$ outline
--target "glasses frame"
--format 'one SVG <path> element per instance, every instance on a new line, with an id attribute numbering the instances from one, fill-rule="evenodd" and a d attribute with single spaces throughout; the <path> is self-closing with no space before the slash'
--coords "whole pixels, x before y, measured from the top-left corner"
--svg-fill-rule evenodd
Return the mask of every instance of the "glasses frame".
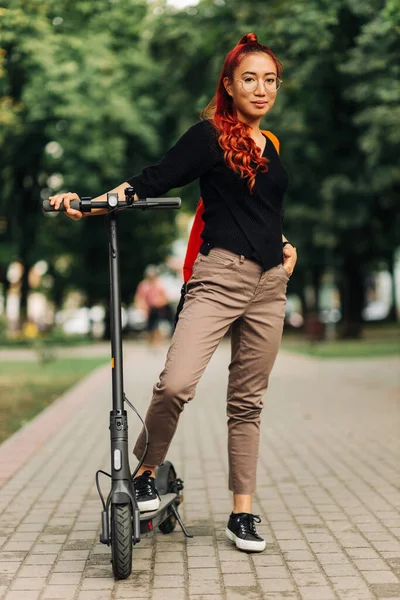
<path id="1" fill-rule="evenodd" d="M 257 81 L 257 85 L 254 90 L 250 91 L 251 92 L 247 91 L 244 87 L 244 83 L 246 83 L 241 79 L 232 78 L 232 80 L 240 82 L 245 93 L 252 93 L 256 91 L 258 89 L 259 85 L 259 78 Z M 272 91 L 266 88 L 265 82 L 263 82 L 264 90 L 268 93 L 277 93 L 279 90 L 283 81 L 283 80 L 277 77 L 277 82 L 279 82 L 278 86 L 276 90 Z"/>

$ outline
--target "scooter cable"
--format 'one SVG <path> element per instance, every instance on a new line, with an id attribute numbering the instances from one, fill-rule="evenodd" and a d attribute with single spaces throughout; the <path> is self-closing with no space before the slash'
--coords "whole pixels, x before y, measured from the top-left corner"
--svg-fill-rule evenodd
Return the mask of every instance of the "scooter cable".
<path id="1" fill-rule="evenodd" d="M 132 475 L 132 480 L 142 465 L 144 461 L 148 451 L 149 442 L 149 438 L 147 426 L 137 410 L 129 400 L 124 392 L 123 397 L 124 395 L 124 400 L 136 414 L 140 420 L 143 425 L 145 432 L 145 449 L 143 453 L 135 470 Z"/>
<path id="2" fill-rule="evenodd" d="M 111 478 L 111 475 L 108 473 L 102 470 L 98 470 L 96 473 L 96 478 L 95 476 L 97 490 L 99 494 L 103 507 L 104 512 L 106 509 L 106 503 L 102 493 L 101 490 L 99 482 L 99 474 L 101 473 L 105 475 L 110 478 Z"/>

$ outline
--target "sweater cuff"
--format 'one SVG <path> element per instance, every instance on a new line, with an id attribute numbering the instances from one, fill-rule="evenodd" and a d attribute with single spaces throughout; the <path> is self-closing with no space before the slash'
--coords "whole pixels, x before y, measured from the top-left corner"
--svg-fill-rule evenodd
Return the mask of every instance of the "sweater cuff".
<path id="1" fill-rule="evenodd" d="M 127 178 L 126 180 L 130 185 L 130 186 L 134 188 L 135 193 L 140 198 L 138 199 L 143 199 L 143 200 L 150 196 L 148 194 L 146 191 L 146 186 L 145 186 L 139 181 L 136 180 L 139 179 L 135 176 L 133 177 Z"/>

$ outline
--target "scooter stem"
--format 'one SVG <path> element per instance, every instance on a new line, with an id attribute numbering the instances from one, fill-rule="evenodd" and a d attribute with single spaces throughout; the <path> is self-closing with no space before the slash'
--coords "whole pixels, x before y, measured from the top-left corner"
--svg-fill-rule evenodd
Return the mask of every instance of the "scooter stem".
<path id="1" fill-rule="evenodd" d="M 110 327 L 111 333 L 112 363 L 112 388 L 113 408 L 115 412 L 123 411 L 124 407 L 123 386 L 123 361 L 122 338 L 121 305 L 119 262 L 119 253 L 117 223 L 117 212 L 110 212 L 107 218 L 109 233 L 109 258 L 110 288 Z"/>
<path id="2" fill-rule="evenodd" d="M 110 212 L 107 221 L 109 240 L 110 306 L 110 323 L 112 358 L 112 409 L 110 413 L 111 471 L 112 486 L 102 513 L 102 530 L 100 542 L 110 544 L 109 515 L 109 504 L 132 504 L 133 525 L 132 543 L 136 545 L 140 540 L 140 513 L 138 508 L 129 464 L 128 433 L 128 425 L 127 414 L 124 408 L 123 373 L 121 306 L 119 266 L 119 252 L 117 226 L 117 216 L 115 212 Z"/>
<path id="3" fill-rule="evenodd" d="M 115 503 L 132 501 L 133 510 L 138 507 L 135 500 L 129 463 L 128 434 L 128 427 L 127 414 L 124 408 L 123 366 L 121 304 L 119 262 L 119 251 L 117 225 L 117 212 L 110 212 L 108 216 L 110 276 L 110 322 L 112 357 L 112 410 L 110 414 L 111 467 L 113 487 L 111 494 L 111 501 Z"/>

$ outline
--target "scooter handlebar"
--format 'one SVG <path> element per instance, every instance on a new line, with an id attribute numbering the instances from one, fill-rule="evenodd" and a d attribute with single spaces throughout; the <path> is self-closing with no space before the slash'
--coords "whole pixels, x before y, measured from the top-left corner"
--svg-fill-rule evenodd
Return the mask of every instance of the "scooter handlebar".
<path id="1" fill-rule="evenodd" d="M 147 198 L 144 200 L 140 200 L 135 201 L 131 204 L 129 204 L 125 201 L 121 202 L 120 200 L 117 207 L 127 209 L 163 209 L 172 208 L 179 209 L 181 206 L 181 198 L 177 197 L 172 198 L 167 197 L 163 198 Z M 83 212 L 90 212 L 91 208 L 108 208 L 113 209 L 105 202 L 91 202 L 88 198 L 85 201 L 85 206 L 86 210 Z M 62 212 L 66 210 L 63 201 L 57 211 L 52 204 L 51 205 L 49 200 L 43 200 L 43 212 Z M 70 203 L 71 208 L 78 210 L 82 210 L 81 200 L 72 200 Z M 89 211 L 87 210 L 88 204 L 90 204 Z"/>

